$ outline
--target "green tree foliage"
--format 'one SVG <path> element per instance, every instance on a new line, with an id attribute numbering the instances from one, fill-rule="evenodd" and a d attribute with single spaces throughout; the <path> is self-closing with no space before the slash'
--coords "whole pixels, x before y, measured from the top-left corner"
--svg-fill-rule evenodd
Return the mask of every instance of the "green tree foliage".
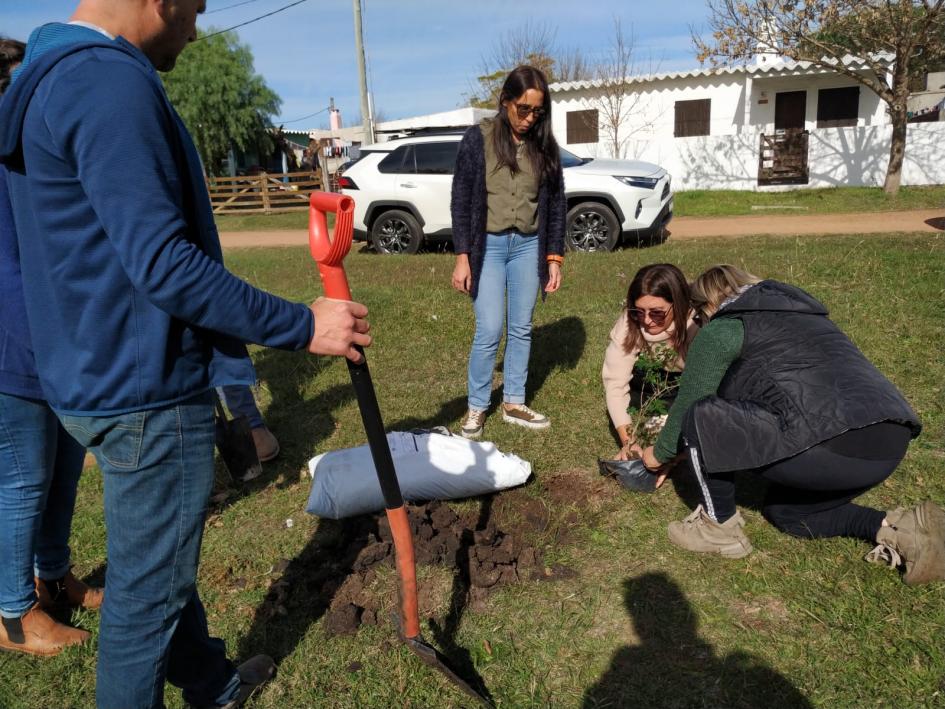
<path id="1" fill-rule="evenodd" d="M 749 60 L 755 53 L 764 52 L 814 64 L 843 74 L 874 91 L 886 104 L 892 127 L 890 155 L 884 189 L 888 194 L 895 195 L 899 188 L 906 143 L 908 97 L 916 76 L 945 55 L 945 0 L 707 0 L 711 37 L 693 36 L 701 61 L 708 60 L 715 64 Z M 867 70 L 849 66 L 843 60 L 850 54 L 862 61 Z"/>
<path id="2" fill-rule="evenodd" d="M 278 112 L 282 100 L 254 70 L 252 54 L 248 46 L 240 43 L 235 33 L 227 32 L 193 42 L 181 55 L 173 71 L 162 75 L 168 95 L 193 137 L 206 169 L 210 174 L 220 174 L 224 162 L 232 145 L 242 150 L 256 149 L 272 151 L 273 143 L 269 128 L 272 116 Z"/>

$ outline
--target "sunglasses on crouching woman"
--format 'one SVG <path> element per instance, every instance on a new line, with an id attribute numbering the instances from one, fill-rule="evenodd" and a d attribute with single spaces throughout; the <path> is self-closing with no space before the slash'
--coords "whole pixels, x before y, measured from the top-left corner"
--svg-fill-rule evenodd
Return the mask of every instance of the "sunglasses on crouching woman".
<path id="1" fill-rule="evenodd" d="M 636 324 L 643 324 L 647 315 L 653 324 L 660 326 L 664 324 L 671 310 L 648 309 L 630 308 L 628 311 L 629 316 Z"/>

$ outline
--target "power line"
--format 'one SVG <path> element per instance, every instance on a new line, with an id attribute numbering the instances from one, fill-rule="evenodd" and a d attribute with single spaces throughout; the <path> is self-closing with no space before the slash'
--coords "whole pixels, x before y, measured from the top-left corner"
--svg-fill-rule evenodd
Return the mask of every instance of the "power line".
<path id="1" fill-rule="evenodd" d="M 245 26 L 266 18 L 290 8 L 308 1 L 309 0 L 296 0 L 296 1 L 270 12 L 247 21 L 238 24 L 225 29 L 201 36 L 195 41 L 201 41 L 220 34 Z"/>
<path id="2" fill-rule="evenodd" d="M 248 4 L 259 1 L 257 0 L 243 0 L 242 2 L 238 2 L 233 4 L 212 10 L 205 11 L 203 14 L 206 15 L 213 14 L 218 12 L 227 10 Z"/>
<path id="3" fill-rule="evenodd" d="M 279 121 L 280 125 L 297 122 L 308 119 L 315 116 L 330 110 L 330 106 L 326 108 L 311 114 L 289 121 Z"/>

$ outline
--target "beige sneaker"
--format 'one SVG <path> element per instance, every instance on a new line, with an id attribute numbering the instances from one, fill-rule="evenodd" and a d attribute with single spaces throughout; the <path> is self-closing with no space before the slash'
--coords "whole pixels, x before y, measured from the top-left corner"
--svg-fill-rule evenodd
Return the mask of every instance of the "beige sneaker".
<path id="1" fill-rule="evenodd" d="M 721 524 L 712 519 L 705 511 L 701 504 L 688 517 L 681 521 L 672 522 L 668 525 L 669 539 L 678 546 L 691 551 L 705 553 L 717 553 L 727 558 L 741 558 L 748 555 L 752 550 L 752 545 L 743 530 L 744 521 L 739 512 Z"/>
<path id="2" fill-rule="evenodd" d="M 550 420 L 545 416 L 531 409 L 527 406 L 523 404 L 507 404 L 503 403 L 502 408 L 504 421 L 532 429 L 544 429 L 550 427 Z"/>
<path id="3" fill-rule="evenodd" d="M 929 501 L 909 509 L 898 508 L 887 513 L 886 521 L 890 526 L 883 526 L 876 535 L 877 546 L 865 556 L 866 560 L 875 563 L 887 563 L 893 567 L 903 566 L 903 581 L 908 585 L 916 585 L 945 579 L 945 510 Z"/>
<path id="4" fill-rule="evenodd" d="M 460 433 L 464 438 L 471 439 L 476 439 L 480 437 L 482 433 L 486 416 L 486 411 L 482 410 L 478 410 L 470 408 L 467 412 L 466 416 L 463 421 Z"/>

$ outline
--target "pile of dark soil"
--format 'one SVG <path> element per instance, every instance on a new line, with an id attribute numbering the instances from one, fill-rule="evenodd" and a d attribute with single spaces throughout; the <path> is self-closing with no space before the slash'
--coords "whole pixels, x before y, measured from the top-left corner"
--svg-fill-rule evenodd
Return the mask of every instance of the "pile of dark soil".
<path id="1" fill-rule="evenodd" d="M 429 565 L 445 566 L 457 577 L 458 585 L 470 595 L 472 602 L 481 602 L 490 591 L 510 583 L 544 575 L 541 551 L 523 541 L 524 534 L 500 529 L 491 521 L 482 529 L 476 529 L 476 520 L 463 518 L 445 503 L 432 502 L 425 505 L 407 506 L 418 566 Z M 355 558 L 348 576 L 336 591 L 329 585 L 323 590 L 331 592 L 325 627 L 330 634 L 353 633 L 359 625 L 383 622 L 392 599 L 367 592 L 376 580 L 378 565 L 393 565 L 394 551 L 389 525 L 385 516 L 361 518 L 361 524 L 367 526 L 364 546 Z M 425 603 L 421 592 L 421 613 Z"/>
<path id="2" fill-rule="evenodd" d="M 509 584 L 570 578 L 576 571 L 558 564 L 545 565 L 544 550 L 573 542 L 614 491 L 600 477 L 583 474 L 559 474 L 528 490 L 520 488 L 482 498 L 477 510 L 467 503 L 454 506 L 440 501 L 407 506 L 418 568 L 420 616 L 442 623 L 446 616 L 481 610 L 492 592 Z M 273 579 L 261 612 L 264 616 L 325 613 L 325 628 L 330 635 L 355 633 L 360 626 L 387 623 L 398 605 L 393 540 L 384 513 L 336 521 L 323 520 L 302 555 L 286 565 L 282 576 Z"/>

